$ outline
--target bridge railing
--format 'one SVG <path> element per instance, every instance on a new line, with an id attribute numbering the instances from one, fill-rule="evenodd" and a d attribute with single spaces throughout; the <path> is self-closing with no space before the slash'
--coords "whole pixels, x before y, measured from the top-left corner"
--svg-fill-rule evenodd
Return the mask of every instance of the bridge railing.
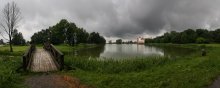
<path id="1" fill-rule="evenodd" d="M 28 49 L 23 55 L 23 69 L 26 70 L 27 70 L 27 69 L 29 65 L 30 64 L 32 63 L 30 63 L 31 61 L 31 60 L 33 53 L 34 52 L 36 48 L 34 44 L 31 44 Z"/>
<path id="2" fill-rule="evenodd" d="M 44 49 L 48 50 L 50 52 L 57 63 L 58 64 L 58 68 L 61 70 L 63 70 L 64 66 L 64 54 L 56 48 L 53 44 L 49 44 L 48 46 L 48 44 L 44 44 Z"/>

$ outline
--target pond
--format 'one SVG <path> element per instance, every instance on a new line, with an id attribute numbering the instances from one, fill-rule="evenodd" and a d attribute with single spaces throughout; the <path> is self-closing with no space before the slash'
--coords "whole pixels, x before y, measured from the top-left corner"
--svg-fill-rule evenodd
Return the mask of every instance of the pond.
<path id="1" fill-rule="evenodd" d="M 79 56 L 97 57 L 112 58 L 127 58 L 140 57 L 153 56 L 157 55 L 162 56 L 173 56 L 178 57 L 188 55 L 195 51 L 195 50 L 190 49 L 186 48 L 175 47 L 169 46 L 152 46 L 146 45 L 128 44 L 106 44 L 106 45 L 93 48 L 84 49 L 76 51 L 70 51 L 73 53 L 70 55 Z"/>

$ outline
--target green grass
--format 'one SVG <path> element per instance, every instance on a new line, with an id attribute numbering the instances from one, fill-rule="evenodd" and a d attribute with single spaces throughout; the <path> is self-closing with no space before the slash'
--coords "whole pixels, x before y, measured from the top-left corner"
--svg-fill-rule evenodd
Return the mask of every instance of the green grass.
<path id="1" fill-rule="evenodd" d="M 5 45 L 7 46 L 0 46 L 0 88 L 23 88 L 25 87 L 23 83 L 24 83 L 23 80 L 24 80 L 24 76 L 23 72 L 21 72 L 17 71 L 20 66 L 21 68 L 22 64 L 22 55 L 26 50 L 28 46 L 13 46 L 13 51 L 15 52 L 9 52 L 9 46 Z"/>
<path id="2" fill-rule="evenodd" d="M 16 71 L 21 65 L 21 57 L 15 56 L 0 56 L 0 70 L 1 68 L 0 73 L 0 88 L 22 88 L 24 87 L 23 82 L 24 78 L 23 80 L 23 76 L 22 73 Z"/>
<path id="3" fill-rule="evenodd" d="M 10 52 L 9 50 L 9 46 L 7 45 L 5 46 L 0 46 L 0 55 L 14 56 L 20 56 L 27 50 L 28 46 L 13 46 L 13 51 L 15 52 Z"/>
<path id="4" fill-rule="evenodd" d="M 94 87 L 101 88 L 197 88 L 206 87 L 210 85 L 220 74 L 220 54 L 219 56 L 220 48 L 220 44 L 208 44 L 204 45 L 192 44 L 153 44 L 151 45 L 169 47 L 167 46 L 188 48 L 197 51 L 201 49 L 201 47 L 205 47 L 208 52 L 207 56 L 203 57 L 200 54 L 200 52 L 196 52 L 191 54 L 184 57 L 173 58 L 165 57 L 161 57 L 157 56 L 133 58 L 125 60 L 115 60 L 111 59 L 105 60 L 97 58 L 76 57 L 65 55 L 65 64 L 66 64 L 73 68 L 76 68 L 76 70 L 65 70 L 59 73 L 76 77 L 80 79 L 84 84 L 90 85 Z M 20 88 L 24 87 L 24 80 L 27 76 L 31 76 L 35 74 L 27 74 L 23 72 L 16 72 L 16 69 L 21 65 L 22 61 L 21 56 L 26 50 L 28 46 L 14 46 L 14 52 L 9 52 L 9 46 L 0 47 L 0 88 Z M 57 45 L 56 47 L 60 50 L 65 54 L 69 52 L 70 47 L 66 45 Z M 96 47 L 96 45 L 88 45 L 82 44 L 72 48 L 75 49 L 80 49 Z"/>
<path id="5" fill-rule="evenodd" d="M 198 51 L 188 56 L 184 57 L 180 57 L 175 59 L 164 57 L 152 57 L 138 58 L 126 60 L 119 61 L 111 60 L 106 61 L 98 59 L 92 59 L 88 60 L 88 58 L 78 57 L 65 56 L 65 63 L 71 66 L 76 68 L 76 70 L 68 71 L 64 71 L 63 74 L 71 75 L 77 77 L 86 84 L 99 88 L 165 88 L 197 88 L 206 87 L 210 85 L 220 74 L 220 56 L 218 55 L 220 51 L 220 45 L 216 44 L 209 44 L 205 46 L 209 54 L 203 58 Z M 190 48 L 196 50 L 200 50 L 202 45 L 188 44 L 190 45 L 177 44 L 179 45 L 167 44 L 169 45 L 163 44 L 165 46 L 181 47 Z"/>

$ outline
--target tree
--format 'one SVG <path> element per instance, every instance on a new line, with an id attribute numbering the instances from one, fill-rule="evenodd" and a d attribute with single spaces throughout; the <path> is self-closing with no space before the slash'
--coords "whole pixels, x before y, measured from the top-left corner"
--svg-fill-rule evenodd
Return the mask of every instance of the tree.
<path id="1" fill-rule="evenodd" d="M 47 41 L 48 41 L 48 40 L 50 37 L 50 30 L 48 29 L 44 30 L 43 30 L 37 33 L 33 33 L 35 34 L 31 37 L 32 42 L 31 40 L 31 43 L 42 44 Z"/>
<path id="2" fill-rule="evenodd" d="M 170 35 L 171 34 L 167 32 L 167 33 L 164 34 L 163 39 L 163 43 L 169 43 L 171 39 Z"/>
<path id="3" fill-rule="evenodd" d="M 199 37 L 205 38 L 207 42 L 210 42 L 211 41 L 211 37 L 209 31 L 205 29 L 197 29 L 196 31 L 197 35 L 197 39 Z"/>
<path id="4" fill-rule="evenodd" d="M 213 42 L 220 43 L 220 29 L 216 29 L 218 30 L 212 31 L 210 33 L 213 40 Z"/>
<path id="5" fill-rule="evenodd" d="M 21 17 L 21 14 L 19 6 L 18 8 L 15 2 L 13 2 L 11 3 L 6 4 L 6 5 L 3 10 L 3 20 L 1 24 L 0 22 L 1 27 L 2 27 L 4 32 L 8 35 L 10 47 L 10 52 L 13 52 L 12 43 L 13 32 L 14 30 L 17 26 L 19 21 L 20 21 Z"/>
<path id="6" fill-rule="evenodd" d="M 106 41 L 103 36 L 100 36 L 99 33 L 93 32 L 91 33 L 90 34 L 88 38 L 88 43 L 97 44 L 105 44 L 106 42 Z"/>
<path id="7" fill-rule="evenodd" d="M 44 29 L 36 33 L 31 37 L 31 41 L 32 43 L 41 44 L 45 42 L 46 41 L 50 40 L 51 43 L 56 44 L 60 44 L 65 43 L 71 45 L 75 44 L 74 43 L 74 41 L 78 41 L 75 43 L 88 43 L 101 44 L 105 44 L 106 41 L 103 36 L 100 36 L 99 33 L 94 32 L 89 34 L 86 30 L 82 28 L 78 28 L 75 24 L 75 23 L 68 22 L 66 19 L 62 19 L 60 22 L 53 26 L 48 28 L 49 29 Z"/>
<path id="8" fill-rule="evenodd" d="M 196 40 L 196 43 L 203 44 L 204 43 L 208 43 L 206 39 L 202 37 L 198 37 Z"/>
<path id="9" fill-rule="evenodd" d="M 17 33 L 19 32 L 15 29 L 13 33 L 13 35 L 12 44 L 17 45 L 24 45 L 25 43 L 25 38 L 24 40 L 23 36 L 21 32 Z"/>
<path id="10" fill-rule="evenodd" d="M 171 37 L 171 43 L 181 43 L 180 40 L 181 38 L 180 33 L 179 33 L 175 31 L 171 31 L 170 35 Z"/>
<path id="11" fill-rule="evenodd" d="M 116 42 L 116 44 L 122 44 L 122 39 L 117 39 Z"/>
<path id="12" fill-rule="evenodd" d="M 184 43 L 195 43 L 197 36 L 196 32 L 192 29 L 188 29 L 182 32 L 182 36 L 183 34 L 186 40 L 182 41 Z"/>
<path id="13" fill-rule="evenodd" d="M 51 41 L 53 44 L 57 44 L 68 43 L 67 35 L 67 31 L 69 27 L 69 23 L 66 19 L 62 19 L 62 20 L 50 29 L 52 29 L 51 32 L 52 30 L 51 37 Z"/>

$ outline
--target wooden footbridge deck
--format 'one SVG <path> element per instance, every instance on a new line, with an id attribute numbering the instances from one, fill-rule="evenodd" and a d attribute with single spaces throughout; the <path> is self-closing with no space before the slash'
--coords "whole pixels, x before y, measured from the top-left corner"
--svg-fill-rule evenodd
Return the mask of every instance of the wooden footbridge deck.
<path id="1" fill-rule="evenodd" d="M 64 55 L 51 44 L 49 45 L 44 46 L 44 48 L 36 48 L 35 45 L 31 45 L 27 51 L 23 56 L 23 69 L 26 70 L 34 72 L 44 72 L 55 71 L 62 70 L 64 66 Z"/>

